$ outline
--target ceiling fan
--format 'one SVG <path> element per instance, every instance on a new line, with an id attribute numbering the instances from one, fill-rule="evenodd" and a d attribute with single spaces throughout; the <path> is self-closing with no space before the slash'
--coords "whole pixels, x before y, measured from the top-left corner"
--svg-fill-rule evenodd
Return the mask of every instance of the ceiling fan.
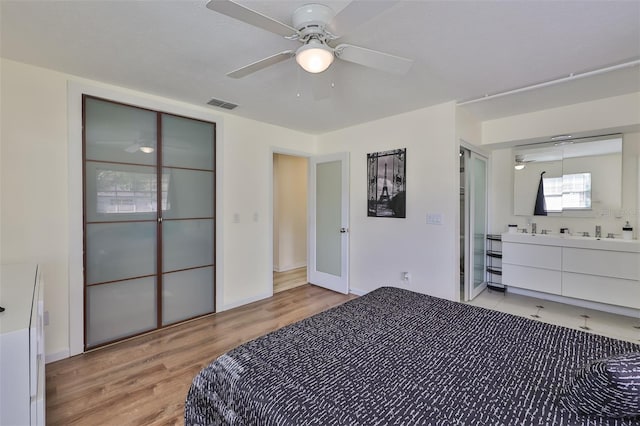
<path id="1" fill-rule="evenodd" d="M 407 73 L 413 63 L 413 60 L 349 44 L 337 42 L 345 29 L 353 29 L 376 16 L 398 1 L 353 1 L 338 14 L 336 15 L 331 8 L 321 4 L 307 4 L 296 9 L 293 13 L 290 26 L 230 0 L 210 0 L 205 7 L 219 13 L 282 36 L 287 39 L 299 41 L 302 45 L 296 50 L 286 50 L 247 65 L 228 73 L 227 76 L 234 78 L 241 78 L 272 65 L 295 57 L 297 63 L 306 71 L 312 73 L 319 73 L 327 69 L 333 62 L 335 58 L 394 74 L 402 75 Z"/>

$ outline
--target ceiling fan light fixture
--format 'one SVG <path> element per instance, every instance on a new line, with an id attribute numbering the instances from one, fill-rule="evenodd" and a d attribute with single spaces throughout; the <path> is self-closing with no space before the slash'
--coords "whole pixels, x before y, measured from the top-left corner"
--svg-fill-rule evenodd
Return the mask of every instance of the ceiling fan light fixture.
<path id="1" fill-rule="evenodd" d="M 514 165 L 515 170 L 523 170 L 525 168 L 525 164 L 523 163 L 516 163 L 515 167 Z"/>
<path id="2" fill-rule="evenodd" d="M 308 43 L 300 47 L 296 52 L 296 62 L 306 71 L 310 73 L 319 73 L 325 71 L 332 63 L 334 59 L 334 54 L 332 49 L 328 46 L 320 41 L 312 38 Z"/>
<path id="3" fill-rule="evenodd" d="M 142 152 L 146 154 L 149 154 L 154 152 L 155 150 L 156 149 L 150 146 L 142 146 L 138 149 Z"/>

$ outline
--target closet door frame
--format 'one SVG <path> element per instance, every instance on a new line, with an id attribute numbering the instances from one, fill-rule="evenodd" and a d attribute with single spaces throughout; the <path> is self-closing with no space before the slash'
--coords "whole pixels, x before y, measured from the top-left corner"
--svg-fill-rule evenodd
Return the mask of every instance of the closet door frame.
<path id="1" fill-rule="evenodd" d="M 216 141 L 217 135 L 217 127 L 215 122 L 176 113 L 163 111 L 94 95 L 82 93 L 81 99 L 82 111 L 81 119 L 82 123 L 81 137 L 82 155 L 82 260 L 82 313 L 83 347 L 85 351 L 97 348 L 164 328 L 196 318 L 216 313 L 217 278 L 217 254 L 216 250 L 217 230 L 217 157 Z M 88 338 L 88 312 L 87 247 L 87 161 L 86 148 L 87 144 L 86 113 L 86 99 L 91 99 L 112 104 L 133 108 L 155 114 L 156 141 L 155 162 L 156 188 L 156 212 L 155 225 L 156 245 L 155 250 L 156 262 L 154 275 L 156 279 L 155 283 L 156 313 L 155 327 L 111 340 L 89 345 Z M 163 116 L 171 116 L 208 124 L 212 126 L 212 150 L 213 160 L 211 173 L 213 190 L 212 201 L 212 218 L 207 218 L 212 220 L 212 242 L 213 246 L 211 264 L 213 269 L 212 276 L 212 311 L 208 312 L 163 325 L 163 253 L 162 180 L 164 167 L 162 145 L 163 135 L 162 122 Z M 106 163 L 116 164 L 126 166 L 149 166 L 144 164 L 106 161 Z M 70 346 L 70 356 L 78 353 Z M 130 221 L 123 220 L 109 223 L 125 223 Z M 125 278 L 114 282 L 126 281 L 131 278 Z M 88 162 L 99 162 L 94 159 Z M 138 222 L 136 219 L 130 222 Z"/>

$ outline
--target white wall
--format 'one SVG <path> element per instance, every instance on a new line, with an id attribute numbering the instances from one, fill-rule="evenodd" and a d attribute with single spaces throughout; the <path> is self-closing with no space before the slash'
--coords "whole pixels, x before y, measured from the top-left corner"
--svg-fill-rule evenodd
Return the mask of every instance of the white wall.
<path id="1" fill-rule="evenodd" d="M 63 350 L 68 347 L 68 231 L 67 152 L 66 148 L 67 130 L 66 82 L 61 75 L 3 60 L 1 64 L 1 121 L 2 161 L 0 169 L 2 185 L 0 192 L 2 203 L 0 263 L 30 262 L 41 264 L 46 302 L 45 309 L 49 311 L 51 323 L 46 329 L 46 353 Z"/>
<path id="2" fill-rule="evenodd" d="M 586 134 L 593 135 L 613 133 L 628 128 L 624 132 L 637 131 L 640 123 L 640 92 L 612 97 L 524 114 L 506 117 L 482 122 L 482 145 L 489 145 L 516 141 L 527 142 L 546 140 L 555 135 L 566 134 L 571 134 L 575 137 Z"/>
<path id="3" fill-rule="evenodd" d="M 165 106 L 167 111 L 191 112 L 200 117 L 204 116 L 218 123 L 218 201 L 217 220 L 221 223 L 217 249 L 218 309 L 224 309 L 272 295 L 272 247 L 271 154 L 274 147 L 311 153 L 316 150 L 316 137 L 299 132 L 225 114 L 209 108 L 196 106 L 103 84 L 4 59 L 0 61 L 1 86 L 1 184 L 0 263 L 33 262 L 42 265 L 45 284 L 45 308 L 50 314 L 50 325 L 46 327 L 46 352 L 50 360 L 69 354 L 70 330 L 78 330 L 73 309 L 69 310 L 69 300 L 75 290 L 69 276 L 77 276 L 77 266 L 82 264 L 77 253 L 77 235 L 72 231 L 78 227 L 75 208 L 76 189 L 81 183 L 77 176 L 79 164 L 69 164 L 76 153 L 68 151 L 70 145 L 75 148 L 77 129 L 68 129 L 68 105 L 77 104 L 78 99 L 68 99 L 68 85 L 77 84 L 111 94 L 115 98 L 138 99 L 142 102 Z M 233 220 L 237 212 L 239 223 Z M 72 109 L 73 116 L 79 112 Z"/>
<path id="4" fill-rule="evenodd" d="M 307 158 L 281 154 L 274 154 L 274 247 L 274 270 L 280 272 L 306 266 L 307 258 L 307 186 L 308 162 Z"/>
<path id="5" fill-rule="evenodd" d="M 457 301 L 456 282 L 459 278 L 457 245 L 459 221 L 458 172 L 458 145 L 456 139 L 455 104 L 451 102 L 371 122 L 319 136 L 318 148 L 321 153 L 350 152 L 350 283 L 352 291 L 367 292 L 384 285 L 401 287 Z M 398 148 L 407 148 L 407 219 L 367 217 L 367 179 L 366 154 Z M 442 214 L 443 225 L 426 225 L 426 212 Z M 402 271 L 411 272 L 411 282 L 407 287 L 401 280 Z"/>

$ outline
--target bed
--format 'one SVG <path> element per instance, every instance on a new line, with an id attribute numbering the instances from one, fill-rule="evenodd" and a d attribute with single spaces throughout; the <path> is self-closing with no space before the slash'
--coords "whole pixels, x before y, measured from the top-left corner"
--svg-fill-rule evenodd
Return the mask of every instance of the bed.
<path id="1" fill-rule="evenodd" d="M 593 361 L 624 358 L 622 365 L 638 373 L 629 363 L 640 363 L 640 345 L 425 295 L 397 288 L 383 287 L 368 294 L 239 346 L 216 359 L 194 378 L 186 399 L 185 425 L 386 425 L 390 424 L 469 425 L 640 425 L 640 417 L 613 411 L 617 418 L 577 410 L 570 403 L 582 397 L 596 397 L 595 408 L 611 403 L 609 396 L 592 389 L 576 391 L 579 376 L 589 377 L 587 368 L 603 370 Z M 625 404 L 640 404 L 639 374 L 623 376 L 629 382 L 622 389 Z"/>

